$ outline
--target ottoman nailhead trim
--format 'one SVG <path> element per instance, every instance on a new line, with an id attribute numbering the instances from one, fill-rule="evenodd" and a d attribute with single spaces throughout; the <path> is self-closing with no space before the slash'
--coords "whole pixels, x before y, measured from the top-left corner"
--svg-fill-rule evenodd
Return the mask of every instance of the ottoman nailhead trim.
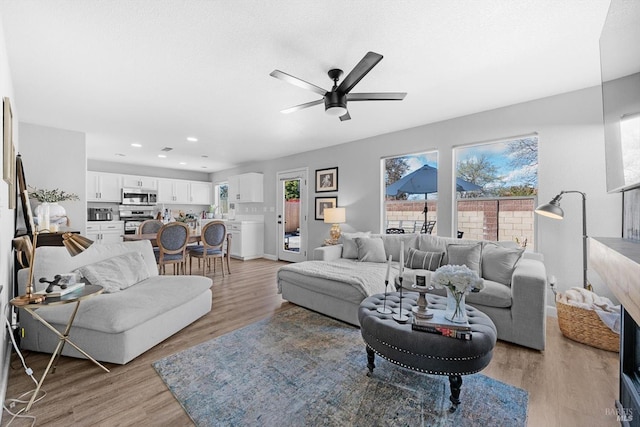
<path id="1" fill-rule="evenodd" d="M 367 347 L 371 348 L 378 356 L 392 363 L 407 369 L 424 373 L 438 375 L 467 375 L 476 373 L 481 370 L 476 370 L 461 372 L 460 371 L 456 372 L 449 372 L 439 371 L 427 370 L 406 365 L 397 361 L 393 360 L 386 356 L 379 353 L 374 349 L 367 344 Z"/>
<path id="2" fill-rule="evenodd" d="M 374 337 L 369 335 L 372 339 L 381 344 L 385 346 L 401 352 L 413 355 L 430 359 L 450 361 L 459 361 L 472 360 L 480 358 L 486 355 L 486 353 L 475 355 L 477 356 L 463 357 L 442 357 L 416 353 L 411 352 L 405 349 L 400 348 L 396 346 L 380 340 Z M 371 347 L 367 343 L 367 346 Z M 372 348 L 374 351 L 376 350 Z"/>

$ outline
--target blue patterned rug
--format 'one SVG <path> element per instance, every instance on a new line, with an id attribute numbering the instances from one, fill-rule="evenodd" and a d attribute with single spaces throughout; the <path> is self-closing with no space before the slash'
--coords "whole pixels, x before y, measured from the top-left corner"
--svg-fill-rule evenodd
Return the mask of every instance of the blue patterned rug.
<path id="1" fill-rule="evenodd" d="M 490 426 L 526 426 L 528 394 L 523 390 L 478 374 L 464 376 L 461 397 L 462 403 L 454 414 L 449 413 L 449 385 L 447 377 L 422 374 L 398 367 L 377 357 L 373 376 L 367 376 L 365 347 L 359 329 L 296 306 L 282 313 L 155 362 L 153 366 L 197 426 Z"/>

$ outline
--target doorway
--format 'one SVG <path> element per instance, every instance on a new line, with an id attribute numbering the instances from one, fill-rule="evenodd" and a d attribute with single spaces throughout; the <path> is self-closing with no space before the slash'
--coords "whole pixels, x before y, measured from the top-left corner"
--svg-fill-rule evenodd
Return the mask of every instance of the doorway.
<path id="1" fill-rule="evenodd" d="M 278 251 L 278 259 L 293 262 L 301 262 L 307 259 L 307 195 L 307 180 L 308 170 L 302 169 L 278 172 L 277 216 L 278 220 Z"/>

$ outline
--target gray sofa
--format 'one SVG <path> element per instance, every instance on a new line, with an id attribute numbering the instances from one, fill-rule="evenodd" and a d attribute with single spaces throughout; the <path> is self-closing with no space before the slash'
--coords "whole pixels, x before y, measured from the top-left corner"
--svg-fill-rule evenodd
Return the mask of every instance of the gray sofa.
<path id="1" fill-rule="evenodd" d="M 314 249 L 314 260 L 284 266 L 278 270 L 278 289 L 283 298 L 293 303 L 355 325 L 359 326 L 357 315 L 360 303 L 368 296 L 386 291 L 384 283 L 387 267 L 384 259 L 392 256 L 392 284 L 398 273 L 400 242 L 404 242 L 405 259 L 408 263 L 410 248 L 414 254 L 442 254 L 436 265 L 405 268 L 403 287 L 410 290 L 416 274 L 426 275 L 428 280 L 432 270 L 443 264 L 468 264 L 460 257 L 479 255 L 478 265 L 467 265 L 477 269 L 486 286 L 481 292 L 468 294 L 465 301 L 488 315 L 496 326 L 499 339 L 539 350 L 545 349 L 546 314 L 545 309 L 547 281 L 542 254 L 520 251 L 515 244 L 446 238 L 424 234 L 354 235 L 345 234 L 341 244 Z M 379 246 L 379 242 L 365 239 L 381 239 L 385 254 L 376 254 L 365 246 L 374 244 Z M 444 290 L 432 290 L 437 294 L 444 295 Z"/>
<path id="2" fill-rule="evenodd" d="M 68 273 L 79 268 L 87 274 L 99 272 L 106 287 L 117 288 L 111 293 L 105 293 L 83 300 L 70 332 L 70 339 L 97 360 L 111 363 L 124 364 L 182 329 L 210 311 L 212 304 L 211 279 L 201 276 L 159 276 L 152 247 L 150 241 L 140 241 L 100 245 L 95 244 L 75 257 L 71 257 L 64 247 L 39 247 L 36 252 L 34 275 L 37 291 L 47 286 L 38 282 L 39 278 L 45 277 L 50 280 L 57 274 Z M 57 337 L 25 311 L 20 312 L 20 322 L 25 334 L 21 342 L 24 349 L 52 354 L 58 342 Z M 63 329 L 69 319 L 75 304 L 37 308 L 37 313 L 59 330 Z M 22 269 L 18 275 L 20 292 L 24 293 L 28 269 Z M 68 344 L 63 351 L 64 355 L 82 358 L 83 356 Z"/>

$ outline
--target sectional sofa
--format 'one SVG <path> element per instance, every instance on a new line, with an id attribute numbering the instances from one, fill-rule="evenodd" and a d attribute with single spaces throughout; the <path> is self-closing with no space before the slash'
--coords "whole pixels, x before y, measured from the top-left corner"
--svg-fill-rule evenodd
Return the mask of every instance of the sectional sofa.
<path id="1" fill-rule="evenodd" d="M 367 296 L 384 292 L 388 256 L 392 257 L 391 286 L 398 274 L 398 262 L 402 243 L 406 264 L 403 287 L 410 291 L 416 274 L 429 276 L 438 266 L 449 263 L 459 265 L 464 264 L 477 271 L 484 280 L 485 288 L 480 292 L 467 295 L 466 302 L 488 315 L 496 326 L 499 339 L 543 351 L 545 343 L 546 316 L 545 312 L 547 279 L 542 254 L 522 250 L 513 243 L 494 242 L 447 238 L 424 234 L 390 234 L 344 233 L 341 244 L 314 249 L 314 260 L 287 265 L 280 268 L 277 275 L 278 289 L 283 298 L 293 303 L 355 325 L 359 326 L 357 315 L 359 305 Z M 432 290 L 444 296 L 443 290 Z"/>
<path id="2" fill-rule="evenodd" d="M 104 293 L 82 301 L 70 332 L 70 339 L 97 360 L 118 364 L 124 364 L 182 329 L 210 311 L 212 306 L 211 279 L 201 276 L 160 276 L 150 241 L 140 241 L 100 245 L 96 243 L 75 257 L 71 257 L 64 247 L 37 247 L 34 274 L 37 291 L 47 286 L 38 282 L 40 277 L 44 277 L 50 280 L 57 274 L 78 271 L 92 283 L 102 285 L 105 289 Z M 22 349 L 48 353 L 53 353 L 59 339 L 42 324 L 23 310 L 20 314 L 20 324 L 24 330 L 24 337 L 21 342 Z M 76 304 L 61 305 L 38 308 L 37 313 L 56 328 L 63 330 Z M 28 269 L 18 271 L 20 292 L 24 293 Z M 71 346 L 66 345 L 62 354 L 73 357 L 84 357 Z"/>

